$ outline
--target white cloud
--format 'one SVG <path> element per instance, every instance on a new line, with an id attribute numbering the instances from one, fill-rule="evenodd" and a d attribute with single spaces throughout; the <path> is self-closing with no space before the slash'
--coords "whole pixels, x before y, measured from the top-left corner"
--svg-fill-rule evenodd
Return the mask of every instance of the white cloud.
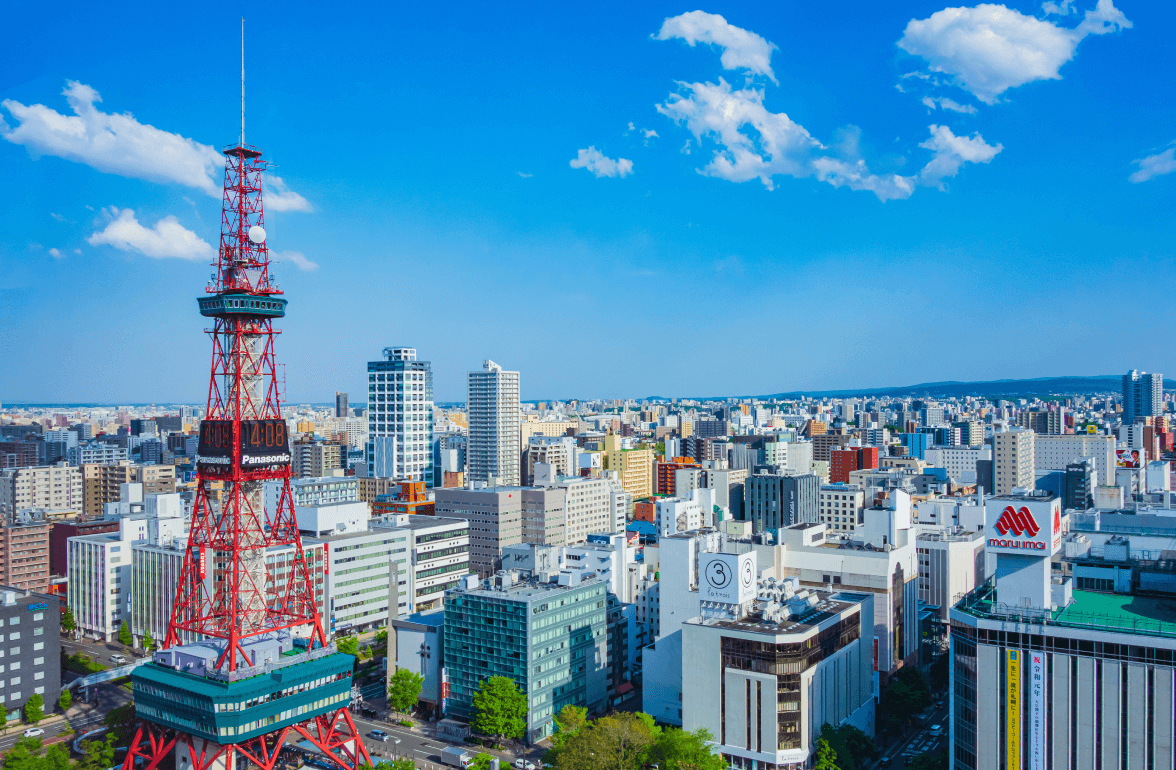
<path id="1" fill-rule="evenodd" d="M 273 175 L 266 175 L 264 179 L 263 204 L 267 210 L 277 212 L 294 211 L 311 212 L 312 208 L 308 201 L 301 195 L 289 189 L 280 177 Z"/>
<path id="2" fill-rule="evenodd" d="M 176 258 L 194 260 L 202 259 L 211 260 L 216 258 L 216 250 L 193 232 L 183 227 L 175 216 L 168 216 L 161 219 L 150 229 L 138 223 L 133 210 L 112 208 L 104 209 L 110 220 L 104 229 L 89 236 L 86 241 L 93 246 L 105 244 L 124 251 L 134 251 L 153 258 Z"/>
<path id="3" fill-rule="evenodd" d="M 1086 12 L 1083 21 L 1073 28 L 1063 28 L 1054 23 L 1022 14 L 1003 5 L 991 4 L 943 9 L 922 20 L 911 19 L 898 43 L 900 48 L 927 61 L 931 71 L 949 75 L 953 84 L 971 93 L 986 104 L 994 104 L 1005 90 L 1038 80 L 1060 79 L 1059 68 L 1073 57 L 1077 46 L 1089 34 L 1103 34 L 1132 26 L 1131 22 L 1108 0 L 1098 0 L 1096 7 Z"/>
<path id="4" fill-rule="evenodd" d="M 75 81 L 68 81 L 63 93 L 74 115 L 64 115 L 42 104 L 25 105 L 13 100 L 3 100 L 0 104 L 18 123 L 12 128 L 0 116 L 0 136 L 13 143 L 23 145 L 33 158 L 49 155 L 88 165 L 101 172 L 165 183 L 174 183 L 198 189 L 215 198 L 221 197 L 225 157 L 211 146 L 139 122 L 129 113 L 105 113 L 95 107 L 102 99 L 96 89 Z M 288 189 L 279 178 L 270 176 L 265 179 L 267 204 L 271 211 L 312 211 L 305 197 Z"/>
<path id="5" fill-rule="evenodd" d="M 1144 182 L 1156 176 L 1164 175 L 1176 171 L 1176 147 L 1170 147 L 1163 151 L 1132 162 L 1139 165 L 1139 169 L 1129 176 L 1129 180 L 1134 183 Z"/>
<path id="6" fill-rule="evenodd" d="M 594 174 L 597 178 L 604 177 L 624 177 L 632 173 L 633 165 L 631 160 L 620 158 L 613 160 L 597 150 L 593 145 L 588 148 L 578 150 L 578 156 L 570 161 L 570 167 L 575 168 L 585 168 Z"/>
<path id="7" fill-rule="evenodd" d="M 276 262 L 288 262 L 294 264 L 299 270 L 308 272 L 317 270 L 319 265 L 309 259 L 301 252 L 291 251 L 282 251 L 271 254 Z"/>
<path id="8" fill-rule="evenodd" d="M 518 170 L 517 175 L 521 178 L 529 178 L 533 177 L 533 173 L 527 173 L 519 171 Z"/>
<path id="9" fill-rule="evenodd" d="M 988 145 L 977 132 L 971 137 L 955 136 L 948 126 L 930 125 L 931 138 L 918 145 L 922 148 L 931 150 L 935 153 L 933 159 L 921 170 L 918 178 L 921 184 L 936 186 L 940 189 L 946 189 L 942 180 L 955 176 L 965 162 L 988 164 L 1003 149 L 1003 145 Z"/>
<path id="10" fill-rule="evenodd" d="M 775 176 L 814 177 L 833 186 L 873 192 L 881 201 L 908 198 L 920 184 L 942 187 L 943 179 L 954 176 L 965 162 L 989 162 L 1003 147 L 990 146 L 977 134 L 972 137 L 957 137 L 945 126 L 930 126 L 931 138 L 919 146 L 933 151 L 933 158 L 920 173 L 914 176 L 871 173 L 863 160 L 857 157 L 856 128 L 845 132 L 836 154 L 785 114 L 771 112 L 763 105 L 764 91 L 751 87 L 735 90 L 720 77 L 719 83 L 680 83 L 686 94 L 672 94 L 665 104 L 657 105 L 658 111 L 689 129 L 700 144 L 704 136 L 714 139 L 717 147 L 710 162 L 698 172 L 737 183 L 758 179 L 769 189 L 775 188 Z"/>
<path id="11" fill-rule="evenodd" d="M 42 104 L 24 105 L 13 100 L 4 100 L 0 104 L 20 123 L 14 127 L 0 124 L 0 135 L 12 143 L 24 145 L 32 157 L 51 155 L 86 164 L 102 172 L 160 182 L 172 182 L 199 189 L 214 197 L 220 197 L 224 158 L 210 146 L 140 123 L 130 113 L 114 114 L 101 112 L 94 105 L 101 100 L 97 90 L 75 81 L 70 81 L 63 92 L 74 115 L 63 115 Z"/>
<path id="12" fill-rule="evenodd" d="M 722 16 L 697 10 L 666 19 L 654 39 L 661 40 L 676 38 L 684 39 L 692 48 L 698 42 L 716 45 L 724 49 L 720 60 L 725 70 L 747 69 L 750 73 L 764 75 L 778 83 L 770 66 L 772 52 L 778 47 L 757 34 L 729 24 Z"/>
<path id="13" fill-rule="evenodd" d="M 59 222 L 65 222 L 66 218 L 62 215 L 57 213 L 50 212 L 50 217 Z"/>
<path id="14" fill-rule="evenodd" d="M 943 108 L 941 109 L 968 114 L 976 114 L 978 109 L 973 105 L 962 105 L 949 98 L 944 97 L 942 98 L 924 97 L 921 102 L 930 109 Z"/>
<path id="15" fill-rule="evenodd" d="M 659 136 L 655 130 L 649 129 L 643 129 L 643 134 L 645 139 L 657 138 Z"/>
<path id="16" fill-rule="evenodd" d="M 1075 0 L 1064 0 L 1060 5 L 1053 2 L 1044 2 L 1042 6 L 1043 13 L 1046 15 L 1056 14 L 1057 15 L 1068 15 L 1077 10 L 1072 5 Z"/>
<path id="17" fill-rule="evenodd" d="M 48 254 L 55 259 L 59 259 L 63 256 L 61 251 L 55 247 L 48 250 Z"/>

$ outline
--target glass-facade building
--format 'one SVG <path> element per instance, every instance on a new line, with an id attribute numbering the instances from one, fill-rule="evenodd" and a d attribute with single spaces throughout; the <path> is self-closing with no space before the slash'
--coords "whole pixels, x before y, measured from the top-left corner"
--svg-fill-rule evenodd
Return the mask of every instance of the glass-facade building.
<path id="1" fill-rule="evenodd" d="M 511 677 L 529 701 L 526 740 L 532 743 L 553 734 L 553 717 L 565 704 L 586 707 L 592 712 L 607 703 L 607 584 L 594 576 L 571 586 L 533 580 L 513 584 L 509 574 L 499 574 L 474 589 L 454 588 L 445 593 L 444 664 L 449 693 L 444 708 L 447 716 L 467 721 L 473 717 L 472 701 L 482 681 L 493 676 Z"/>

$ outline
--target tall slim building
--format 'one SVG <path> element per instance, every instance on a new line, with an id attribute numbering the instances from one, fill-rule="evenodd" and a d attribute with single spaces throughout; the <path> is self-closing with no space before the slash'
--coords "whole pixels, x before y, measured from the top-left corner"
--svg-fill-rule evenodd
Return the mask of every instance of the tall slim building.
<path id="1" fill-rule="evenodd" d="M 431 364 L 426 361 L 418 361 L 416 348 L 388 347 L 383 350 L 384 360 L 368 362 L 368 420 L 369 438 L 366 455 L 369 476 L 426 482 L 427 486 L 434 484 L 432 443 L 433 423 L 433 398 Z"/>
<path id="2" fill-rule="evenodd" d="M 994 456 L 993 483 L 996 495 L 1009 494 L 1014 488 L 1032 488 L 1035 480 L 1034 468 L 1035 434 L 1031 431 L 1023 428 L 994 434 Z"/>
<path id="3" fill-rule="evenodd" d="M 335 396 L 335 416 L 338 418 L 345 418 L 350 416 L 348 400 L 348 393 L 336 391 Z"/>
<path id="4" fill-rule="evenodd" d="M 1157 415 L 1163 413 L 1163 375 L 1158 373 L 1147 374 L 1132 370 L 1123 376 L 1123 424 L 1134 424 L 1137 418 Z"/>
<path id="5" fill-rule="evenodd" d="M 495 362 L 486 360 L 482 370 L 468 373 L 468 395 L 469 443 L 467 453 L 468 472 L 467 479 L 473 482 L 490 482 L 492 477 L 496 486 L 516 486 L 520 484 L 520 405 L 519 372 L 505 371 Z"/>

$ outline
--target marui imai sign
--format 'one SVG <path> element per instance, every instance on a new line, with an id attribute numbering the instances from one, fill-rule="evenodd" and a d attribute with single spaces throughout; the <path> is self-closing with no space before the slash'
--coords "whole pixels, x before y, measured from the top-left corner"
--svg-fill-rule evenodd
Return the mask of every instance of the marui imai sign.
<path id="1" fill-rule="evenodd" d="M 1017 496 L 994 497 L 986 501 L 987 546 L 990 551 L 1041 556 L 1050 556 L 1060 548 L 1061 538 L 1060 499 L 1035 499 Z"/>

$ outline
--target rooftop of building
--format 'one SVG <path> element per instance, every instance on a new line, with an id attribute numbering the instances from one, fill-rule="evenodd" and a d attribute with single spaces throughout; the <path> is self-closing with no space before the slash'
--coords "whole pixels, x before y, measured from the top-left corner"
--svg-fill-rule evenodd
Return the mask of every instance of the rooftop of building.
<path id="1" fill-rule="evenodd" d="M 422 515 L 409 515 L 405 524 L 400 527 L 412 530 L 422 530 L 440 528 L 451 526 L 457 526 L 468 527 L 470 523 L 468 519 L 463 518 L 445 517 Z"/>
<path id="2" fill-rule="evenodd" d="M 711 627 L 775 635 L 786 634 L 804 634 L 818 627 L 827 620 L 862 602 L 866 597 L 860 594 L 839 591 L 831 592 L 809 589 L 808 593 L 816 597 L 816 603 L 807 611 L 797 617 L 787 617 L 778 621 L 766 620 L 762 612 L 756 611 L 743 618 L 735 619 L 716 617 L 699 617 L 686 622 Z"/>
<path id="3" fill-rule="evenodd" d="M 455 593 L 484 598 L 499 598 L 520 601 L 531 601 L 557 597 L 577 589 L 604 583 L 599 577 L 588 573 L 580 577 L 577 585 L 560 585 L 554 582 L 545 582 L 535 577 L 518 579 L 507 588 L 494 588 L 494 578 L 490 578 L 490 587 L 485 587 L 485 581 L 479 581 L 477 588 L 470 589 L 459 587 L 447 590 L 446 594 Z"/>
<path id="4" fill-rule="evenodd" d="M 1048 502 L 1059 498 L 1059 496 L 1051 492 L 1044 492 L 1039 494 L 1011 494 L 996 495 L 986 498 L 986 500 L 995 501 L 1034 502 Z"/>
<path id="5" fill-rule="evenodd" d="M 1048 610 L 1011 606 L 999 602 L 994 585 L 990 582 L 967 595 L 955 608 L 978 618 L 1083 630 L 1176 638 L 1176 597 L 1126 595 L 1080 590 L 1072 590 L 1072 601 L 1066 608 Z"/>

